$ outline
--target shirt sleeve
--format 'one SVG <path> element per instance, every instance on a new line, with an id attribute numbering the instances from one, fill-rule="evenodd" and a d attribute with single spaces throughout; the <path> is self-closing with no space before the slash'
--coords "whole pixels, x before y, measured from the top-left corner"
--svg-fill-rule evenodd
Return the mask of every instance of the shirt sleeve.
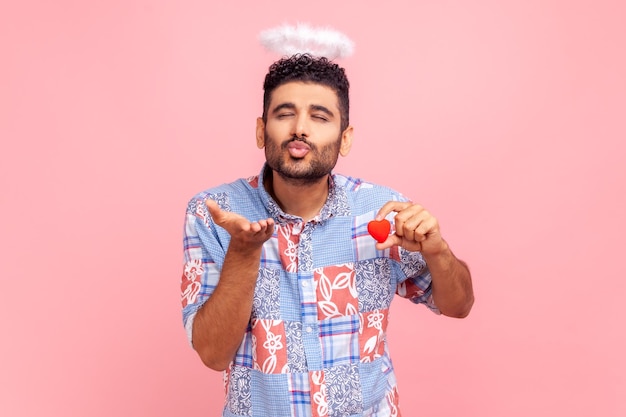
<path id="1" fill-rule="evenodd" d="M 432 297 L 432 280 L 430 272 L 426 263 L 421 254 L 422 253 L 409 251 L 399 246 L 397 251 L 391 258 L 397 260 L 400 266 L 402 279 L 401 277 L 396 288 L 396 294 L 411 301 L 416 304 L 423 304 L 436 314 L 441 314 Z M 411 201 L 401 193 L 395 192 L 392 196 L 392 200 L 404 202 Z"/>
<path id="2" fill-rule="evenodd" d="M 417 304 L 423 304 L 436 314 L 441 314 L 434 301 L 432 294 L 432 280 L 430 272 L 427 265 L 422 256 L 419 252 L 413 252 L 400 248 L 400 259 L 401 268 L 406 278 L 397 285 L 396 292 L 399 296 L 406 298 Z"/>
<path id="3" fill-rule="evenodd" d="M 183 322 L 189 343 L 193 345 L 192 336 L 193 321 L 197 312 L 213 293 L 218 283 L 225 252 L 215 228 L 205 203 L 206 198 L 200 197 L 191 200 L 188 205 L 184 224 L 183 245 L 183 271 L 181 279 L 181 298 Z"/>

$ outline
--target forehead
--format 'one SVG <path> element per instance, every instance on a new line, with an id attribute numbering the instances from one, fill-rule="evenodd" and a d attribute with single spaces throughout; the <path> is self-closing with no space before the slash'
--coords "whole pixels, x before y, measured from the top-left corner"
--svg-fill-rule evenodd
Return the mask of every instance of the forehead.
<path id="1" fill-rule="evenodd" d="M 321 105 L 334 110 L 339 110 L 338 105 L 338 97 L 335 91 L 328 86 L 316 83 L 295 81 L 297 82 L 288 82 L 277 87 L 272 93 L 269 105 L 270 109 L 275 106 L 285 103 L 292 103 L 298 106 Z"/>

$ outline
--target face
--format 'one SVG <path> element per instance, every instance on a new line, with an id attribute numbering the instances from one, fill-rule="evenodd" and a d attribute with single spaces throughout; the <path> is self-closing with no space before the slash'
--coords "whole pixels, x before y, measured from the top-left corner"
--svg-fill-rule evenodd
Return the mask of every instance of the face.
<path id="1" fill-rule="evenodd" d="M 267 114 L 266 123 L 261 119 L 257 119 L 257 145 L 265 150 L 266 159 L 270 168 L 284 180 L 302 184 L 318 182 L 329 174 L 336 164 L 339 155 L 346 156 L 350 148 L 352 137 L 352 127 L 348 127 L 343 133 L 340 129 L 341 116 L 339 112 L 337 94 L 330 88 L 319 84 L 298 82 L 289 82 L 278 87 L 273 91 Z"/>

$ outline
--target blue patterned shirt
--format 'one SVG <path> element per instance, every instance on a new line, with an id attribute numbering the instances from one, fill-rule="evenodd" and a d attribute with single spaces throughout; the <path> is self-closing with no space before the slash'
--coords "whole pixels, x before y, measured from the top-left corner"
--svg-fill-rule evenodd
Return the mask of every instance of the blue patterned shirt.
<path id="1" fill-rule="evenodd" d="M 223 417 L 286 417 L 353 416 L 386 417 L 399 415 L 396 381 L 388 350 L 386 334 L 390 304 L 395 294 L 423 304 L 438 313 L 432 299 L 430 274 L 421 254 L 395 247 L 382 251 L 375 249 L 376 241 L 367 233 L 367 223 L 374 219 L 381 206 L 391 200 L 407 201 L 405 197 L 391 189 L 333 173 L 330 179 L 328 199 L 318 215 L 306 223 L 299 217 L 284 213 L 262 186 L 265 167 L 259 175 L 209 189 L 193 197 L 188 205 L 184 233 L 184 271 L 181 283 L 184 327 L 192 344 L 192 324 L 197 311 L 212 294 L 218 283 L 230 237 L 226 231 L 212 222 L 204 201 L 212 198 L 225 210 L 237 213 L 252 221 L 273 217 L 276 223 L 274 234 L 263 246 L 249 325 L 237 352 L 224 374 L 226 396 Z"/>

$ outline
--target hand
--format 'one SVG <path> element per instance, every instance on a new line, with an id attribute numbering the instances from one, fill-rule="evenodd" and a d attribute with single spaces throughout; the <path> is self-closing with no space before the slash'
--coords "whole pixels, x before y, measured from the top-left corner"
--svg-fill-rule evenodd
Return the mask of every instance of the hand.
<path id="1" fill-rule="evenodd" d="M 210 199 L 206 199 L 206 204 L 215 224 L 225 229 L 231 235 L 231 241 L 228 249 L 232 249 L 242 251 L 246 251 L 259 249 L 272 235 L 274 231 L 274 220 L 271 218 L 263 219 L 255 222 L 251 222 L 243 216 L 235 213 L 222 210 L 216 202 Z"/>
<path id="2" fill-rule="evenodd" d="M 381 220 L 387 216 L 390 212 L 397 212 L 394 219 L 395 229 L 395 233 L 389 236 L 386 241 L 376 244 L 377 249 L 382 250 L 397 245 L 402 247 L 410 251 L 418 251 L 426 255 L 439 253 L 446 248 L 446 244 L 441 235 L 439 227 L 438 220 L 420 205 L 409 202 L 389 201 L 380 209 L 375 220 Z"/>

